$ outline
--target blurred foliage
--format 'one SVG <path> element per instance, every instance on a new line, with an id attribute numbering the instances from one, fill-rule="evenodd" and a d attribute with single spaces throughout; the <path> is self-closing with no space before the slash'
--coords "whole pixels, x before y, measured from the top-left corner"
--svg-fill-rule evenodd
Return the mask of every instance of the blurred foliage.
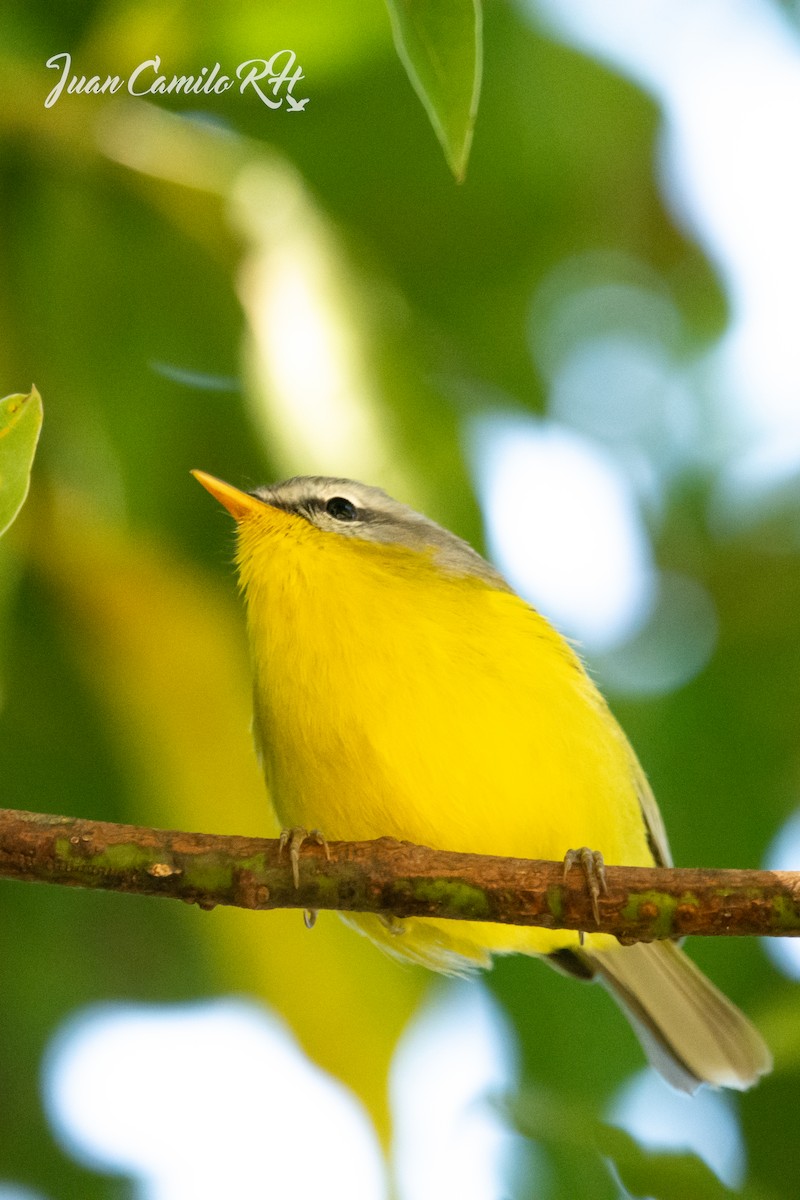
<path id="1" fill-rule="evenodd" d="M 656 1196 L 661 1200 L 720 1200 L 737 1194 L 744 1200 L 768 1200 L 761 1191 L 732 1191 L 723 1185 L 709 1168 L 694 1155 L 649 1152 L 641 1148 L 630 1135 L 615 1127 L 597 1120 L 590 1109 L 585 1109 L 578 1103 L 565 1104 L 556 1093 L 539 1091 L 522 1094 L 514 1105 L 513 1115 L 521 1132 L 548 1146 L 557 1161 L 564 1155 L 564 1171 L 572 1173 L 574 1194 L 584 1196 L 589 1200 L 618 1200 L 620 1182 L 632 1196 Z"/>
<path id="2" fill-rule="evenodd" d="M 48 5 L 11 0 L 0 10 L 0 63 L 5 94 L 0 111 L 0 361 L 5 393 L 36 379 L 48 406 L 28 504 L 0 545 L 0 781 L 7 806 L 226 832 L 274 833 L 249 737 L 249 680 L 228 523 L 187 476 L 195 466 L 246 485 L 300 470 L 367 475 L 480 545 L 482 527 L 463 451 L 465 421 L 484 410 L 546 411 L 547 380 L 532 352 L 529 325 L 533 297 L 558 263 L 600 250 L 644 265 L 681 315 L 683 361 L 725 327 L 726 303 L 709 264 L 669 219 L 651 168 L 659 114 L 636 87 L 538 33 L 507 3 L 486 11 L 484 81 L 469 176 L 456 188 L 398 61 L 383 4 L 229 0 L 199 10 L 185 0 Z M 46 1125 L 39 1093 L 39 1066 L 48 1040 L 70 1012 L 106 998 L 170 1001 L 240 990 L 261 997 L 284 1015 L 308 1053 L 362 1098 L 385 1141 L 390 1137 L 385 1073 L 399 1035 L 428 983 L 423 974 L 394 964 L 331 917 L 309 935 L 291 914 L 207 913 L 124 897 L 2 884 L 0 1010 L 0 1175 L 54 1196 L 119 1197 L 127 1188 L 69 1160 Z M 660 565 L 701 579 L 716 605 L 720 638 L 710 666 L 682 689 L 653 699 L 611 699 L 651 776 L 681 864 L 755 865 L 797 800 L 800 775 L 800 546 L 796 534 L 800 487 L 787 486 L 777 508 L 719 535 L 707 519 L 716 466 L 707 458 L 672 477 L 651 532 Z M 507 959 L 487 978 L 518 1034 L 526 1086 L 554 1099 L 514 1110 L 549 1162 L 542 1200 L 615 1194 L 615 1176 L 596 1162 L 609 1156 L 635 1195 L 724 1195 L 696 1160 L 648 1156 L 602 1121 L 611 1094 L 642 1061 L 631 1032 L 600 990 L 568 982 L 526 960 Z M 800 1098 L 797 995 L 753 943 L 694 945 L 696 959 L 770 1031 L 780 1049 L 775 1075 L 738 1101 L 749 1161 L 748 1197 L 800 1193 L 800 1167 L 785 1120 Z M 126 74 L 157 51 L 168 75 L 220 62 L 224 71 L 288 45 L 296 52 L 309 102 L 302 114 L 268 110 L 252 95 L 128 97 L 66 95 L 44 109 L 56 77 L 45 60 L 69 49 L 77 75 Z M 451 161 L 465 149 L 464 80 L 479 69 L 464 53 L 456 107 L 462 140 L 448 133 Z"/>
<path id="3" fill-rule="evenodd" d="M 23 504 L 29 488 L 30 472 L 42 422 L 42 406 L 39 394 L 34 387 L 29 395 L 15 394 L 0 400 L 0 535 L 10 526 Z"/>

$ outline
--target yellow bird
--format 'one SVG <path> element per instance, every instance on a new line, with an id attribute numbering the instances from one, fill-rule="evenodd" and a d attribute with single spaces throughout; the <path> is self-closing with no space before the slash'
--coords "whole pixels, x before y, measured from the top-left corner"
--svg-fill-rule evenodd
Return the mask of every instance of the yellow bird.
<path id="1" fill-rule="evenodd" d="M 445 850 L 561 861 L 573 847 L 591 846 L 609 864 L 668 865 L 672 862 L 660 812 L 634 752 L 571 646 L 466 542 L 375 488 L 345 479 L 303 476 L 246 493 L 198 470 L 196 478 L 238 521 L 238 571 L 245 598 L 254 672 L 254 730 L 270 796 L 284 828 L 319 828 L 329 840 L 363 840 L 386 835 Z M 700 1083 L 745 1089 L 772 1065 L 769 1051 L 754 1027 L 672 942 L 622 946 L 610 935 L 588 933 L 582 945 L 576 932 L 440 919 L 411 919 L 398 924 L 365 914 L 346 918 L 394 956 L 449 974 L 490 965 L 492 954 L 539 954 L 565 972 L 603 982 L 625 1012 L 653 1065 L 677 1088 L 692 1092 Z"/>

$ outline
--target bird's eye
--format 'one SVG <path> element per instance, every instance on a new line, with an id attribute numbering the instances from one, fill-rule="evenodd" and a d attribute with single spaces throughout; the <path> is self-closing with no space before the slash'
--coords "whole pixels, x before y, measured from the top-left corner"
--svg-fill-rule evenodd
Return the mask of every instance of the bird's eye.
<path id="1" fill-rule="evenodd" d="M 355 520 L 357 516 L 357 510 L 355 505 L 349 500 L 343 497 L 336 496 L 327 501 L 325 508 L 326 513 L 337 520 L 346 522 Z"/>

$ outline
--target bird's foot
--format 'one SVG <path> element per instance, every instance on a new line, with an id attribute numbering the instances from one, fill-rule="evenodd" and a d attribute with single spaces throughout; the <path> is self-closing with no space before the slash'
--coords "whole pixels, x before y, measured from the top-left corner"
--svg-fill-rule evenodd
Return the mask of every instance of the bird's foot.
<path id="1" fill-rule="evenodd" d="M 288 846 L 293 879 L 295 888 L 299 888 L 300 879 L 299 874 L 299 861 L 301 848 L 307 841 L 322 846 L 327 860 L 330 861 L 330 852 L 327 841 L 319 829 L 307 830 L 302 827 L 292 827 L 281 832 L 279 840 L 279 856 L 283 854 L 284 849 Z M 309 918 L 305 921 L 309 928 L 313 925 L 316 916 L 310 917 L 311 910 L 309 910 Z"/>
<path id="2" fill-rule="evenodd" d="M 384 914 L 382 913 L 378 915 L 380 921 L 384 925 L 388 932 L 394 936 L 401 936 L 405 934 L 407 927 L 406 922 L 392 914 Z"/>
<path id="3" fill-rule="evenodd" d="M 607 895 L 608 891 L 604 860 L 601 853 L 585 847 L 575 850 L 568 850 L 564 858 L 563 877 L 565 882 L 570 870 L 574 865 L 579 865 L 584 875 L 590 896 L 593 914 L 596 924 L 600 924 L 599 895 Z M 584 942 L 584 932 L 580 931 L 580 944 Z"/>

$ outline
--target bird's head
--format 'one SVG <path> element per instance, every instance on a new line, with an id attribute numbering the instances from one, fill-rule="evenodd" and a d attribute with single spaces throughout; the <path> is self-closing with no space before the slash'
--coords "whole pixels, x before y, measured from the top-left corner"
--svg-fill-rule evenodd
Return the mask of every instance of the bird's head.
<path id="1" fill-rule="evenodd" d="M 193 475 L 231 514 L 251 542 L 279 533 L 302 538 L 312 531 L 323 537 L 344 538 L 376 547 L 389 546 L 417 553 L 434 562 L 445 574 L 477 577 L 494 587 L 506 590 L 507 585 L 498 572 L 464 541 L 428 518 L 394 499 L 381 489 L 348 479 L 317 476 L 300 476 L 245 492 L 203 471 L 192 471 Z"/>

